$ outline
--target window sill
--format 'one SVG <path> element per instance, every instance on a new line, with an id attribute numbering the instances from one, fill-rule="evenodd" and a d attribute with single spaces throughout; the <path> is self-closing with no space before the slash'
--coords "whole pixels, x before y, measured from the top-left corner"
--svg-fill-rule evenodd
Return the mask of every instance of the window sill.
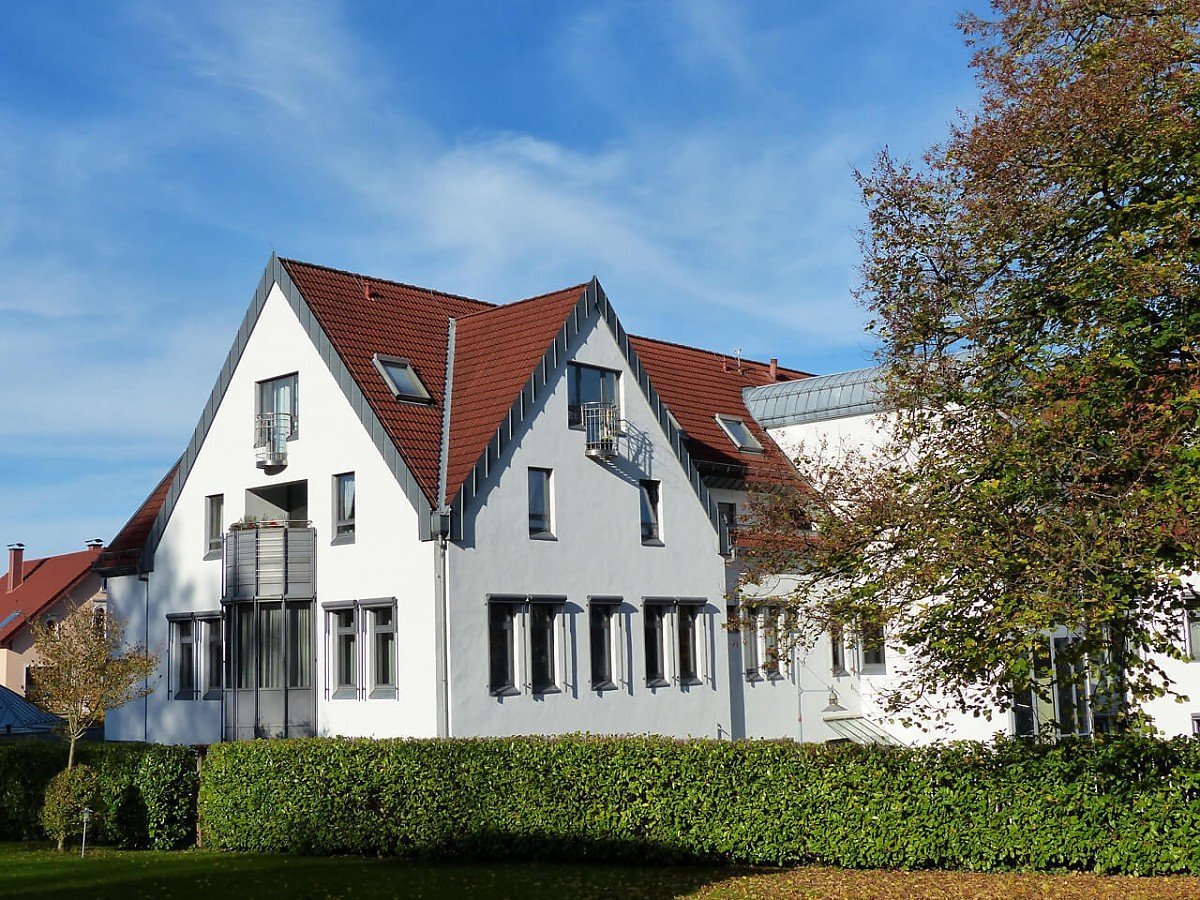
<path id="1" fill-rule="evenodd" d="M 489 689 L 489 695 L 495 697 L 500 698 L 513 696 L 517 696 L 521 693 L 514 685 L 509 685 L 504 687 Z"/>
<path id="2" fill-rule="evenodd" d="M 357 699 L 358 695 L 358 691 L 357 687 L 351 686 L 343 686 L 335 689 L 332 694 L 332 699 Z"/>
<path id="3" fill-rule="evenodd" d="M 205 554 L 203 558 L 206 561 L 222 559 L 222 549 L 210 549 Z"/>
<path id="4" fill-rule="evenodd" d="M 535 533 L 531 532 L 529 535 L 530 540 L 556 542 L 557 538 L 552 532 L 539 532 Z"/>
<path id="5" fill-rule="evenodd" d="M 556 685 L 546 685 L 544 686 L 536 686 L 532 688 L 532 693 L 536 696 L 558 694 L 562 693 L 562 689 Z"/>
<path id="6" fill-rule="evenodd" d="M 703 685 L 703 680 L 695 676 L 680 678 L 680 685 L 683 687 L 693 687 Z"/>
<path id="7" fill-rule="evenodd" d="M 593 682 L 591 689 L 595 692 L 600 693 L 618 690 L 618 686 L 615 682 L 609 681 L 604 681 L 599 683 Z"/>
<path id="8" fill-rule="evenodd" d="M 393 700 L 398 698 L 398 689 L 394 686 L 379 686 L 372 689 L 369 694 L 369 699 L 386 699 Z"/>
<path id="9" fill-rule="evenodd" d="M 764 677 L 761 672 L 756 671 L 752 672 L 745 672 L 745 678 L 747 682 L 755 683 L 763 681 Z"/>
<path id="10" fill-rule="evenodd" d="M 783 673 L 778 671 L 774 671 L 769 673 L 766 677 L 768 681 L 773 682 L 777 682 L 785 680 L 785 677 Z"/>
<path id="11" fill-rule="evenodd" d="M 222 693 L 220 689 L 217 689 L 208 691 L 203 695 L 202 699 L 206 701 L 218 701 L 221 699 Z"/>
<path id="12" fill-rule="evenodd" d="M 641 542 L 642 546 L 651 547 L 664 547 L 665 543 L 660 539 L 655 538 L 651 539 L 643 539 Z"/>
<path id="13" fill-rule="evenodd" d="M 860 670 L 860 675 L 887 675 L 886 665 L 864 665 Z"/>
<path id="14" fill-rule="evenodd" d="M 340 534 L 334 537 L 330 542 L 331 546 L 336 546 L 354 544 L 356 537 L 354 533 L 348 533 L 346 534 Z"/>
<path id="15" fill-rule="evenodd" d="M 172 699 L 179 701 L 194 701 L 196 697 L 195 693 L 191 691 L 178 691 L 173 694 Z"/>
<path id="16" fill-rule="evenodd" d="M 658 679 L 646 679 L 646 687 L 652 689 L 657 688 L 670 687 L 669 682 L 665 679 L 662 678 Z"/>
<path id="17" fill-rule="evenodd" d="M 844 677 L 850 674 L 848 670 L 842 667 L 831 670 L 831 677 Z"/>

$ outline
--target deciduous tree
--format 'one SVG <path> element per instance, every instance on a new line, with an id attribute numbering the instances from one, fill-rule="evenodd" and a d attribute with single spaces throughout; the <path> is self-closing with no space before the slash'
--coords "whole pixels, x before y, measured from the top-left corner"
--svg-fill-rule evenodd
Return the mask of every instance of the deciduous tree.
<path id="1" fill-rule="evenodd" d="M 131 647 L 124 646 L 124 625 L 120 618 L 81 604 L 62 619 L 54 622 L 44 620 L 31 623 L 35 651 L 39 660 L 29 692 L 29 699 L 63 719 L 63 730 L 70 744 L 67 769 L 73 767 L 76 741 L 90 728 L 102 721 L 106 711 L 147 695 L 152 690 L 146 682 L 157 670 L 158 657 L 139 644 Z"/>
<path id="2" fill-rule="evenodd" d="M 1033 662 L 1049 628 L 1067 626 L 1075 636 L 1062 661 L 1090 683 L 1139 702 L 1172 690 L 1153 655 L 1179 656 L 1189 593 L 1183 581 L 1196 571 L 1200 484 L 1200 0 L 993 0 L 993 17 L 963 19 L 980 90 L 978 112 L 963 116 L 919 164 L 881 154 L 873 171 L 858 176 L 870 221 L 864 232 L 861 297 L 871 311 L 895 426 L 890 444 L 875 456 L 846 460 L 808 450 L 801 462 L 820 498 L 798 495 L 818 527 L 801 545 L 768 541 L 752 560 L 747 581 L 784 568 L 797 573 L 789 599 L 820 627 L 839 620 L 887 619 L 892 639 L 907 649 L 909 675 L 891 701 L 897 709 L 937 693 L 962 708 L 986 711 L 1036 680 Z M 759 518 L 769 533 L 788 502 L 777 496 L 759 501 Z"/>

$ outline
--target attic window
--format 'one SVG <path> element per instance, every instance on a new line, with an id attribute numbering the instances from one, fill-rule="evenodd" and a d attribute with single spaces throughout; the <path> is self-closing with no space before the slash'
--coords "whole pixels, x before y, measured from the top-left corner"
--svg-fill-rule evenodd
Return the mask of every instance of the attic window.
<path id="1" fill-rule="evenodd" d="M 420 380 L 410 362 L 404 358 L 376 354 L 373 358 L 374 365 L 395 397 L 399 399 L 412 402 L 429 403 L 432 398 Z"/>
<path id="2" fill-rule="evenodd" d="M 740 451 L 745 452 L 759 453 L 763 452 L 762 446 L 742 419 L 730 416 L 718 415 L 715 418 L 730 439 Z"/>

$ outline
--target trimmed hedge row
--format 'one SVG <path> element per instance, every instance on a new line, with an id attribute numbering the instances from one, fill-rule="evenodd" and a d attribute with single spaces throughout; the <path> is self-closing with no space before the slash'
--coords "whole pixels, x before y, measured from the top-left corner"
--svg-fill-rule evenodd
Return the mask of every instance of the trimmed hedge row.
<path id="1" fill-rule="evenodd" d="M 573 737 L 564 739 L 384 740 L 309 739 L 222 744 L 209 749 L 200 790 L 199 813 L 205 843 L 236 850 L 322 854 L 590 859 L 677 862 L 698 860 L 780 865 L 819 863 L 852 868 L 1070 869 L 1133 874 L 1200 872 L 1200 741 L 1133 738 L 1041 747 L 1009 742 L 917 748 L 797 745 L 790 742 L 675 741 L 666 739 Z"/>
<path id="2" fill-rule="evenodd" d="M 88 840 L 128 848 L 175 849 L 193 844 L 196 832 L 197 757 L 194 749 L 159 745 L 80 743 L 76 749 L 76 763 L 85 764 L 97 770 L 104 815 L 97 818 L 98 829 Z M 63 742 L 14 739 L 0 742 L 0 840 L 30 840 L 45 837 L 40 819 L 47 783 L 66 766 L 68 748 Z"/>

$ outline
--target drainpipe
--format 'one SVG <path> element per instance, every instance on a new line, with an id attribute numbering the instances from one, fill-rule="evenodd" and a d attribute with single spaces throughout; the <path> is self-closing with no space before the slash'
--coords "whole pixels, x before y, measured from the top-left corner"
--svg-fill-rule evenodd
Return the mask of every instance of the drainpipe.
<path id="1" fill-rule="evenodd" d="M 448 523 L 449 512 L 435 511 L 435 545 L 434 588 L 435 618 L 436 716 L 436 733 L 439 738 L 450 737 L 448 661 L 448 627 L 447 553 L 448 535 L 437 528 L 440 520 Z"/>
<path id="2" fill-rule="evenodd" d="M 144 595 L 144 632 L 143 647 L 149 650 L 149 609 L 150 605 L 149 588 L 149 579 L 147 573 L 139 571 L 137 579 L 145 584 Z M 148 732 L 149 676 L 147 676 L 143 683 L 144 688 L 147 692 L 143 698 L 143 743 L 149 743 Z"/>

